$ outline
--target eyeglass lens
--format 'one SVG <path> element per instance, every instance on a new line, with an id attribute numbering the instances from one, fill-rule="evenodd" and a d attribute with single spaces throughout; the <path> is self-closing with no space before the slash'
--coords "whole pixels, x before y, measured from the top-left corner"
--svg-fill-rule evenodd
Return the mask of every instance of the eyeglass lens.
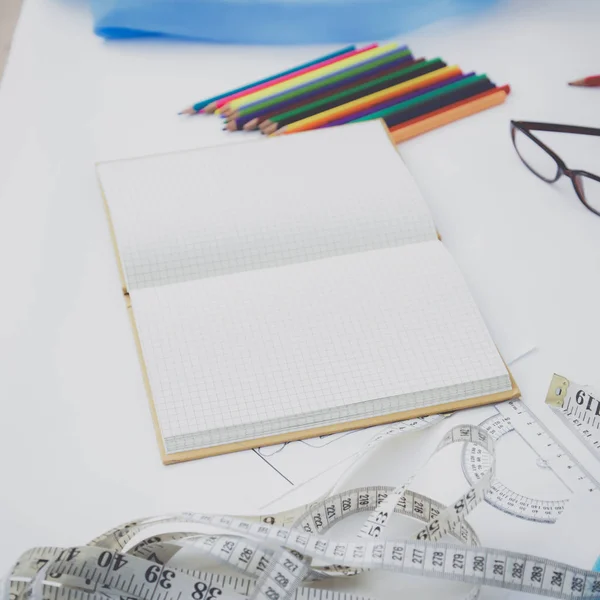
<path id="1" fill-rule="evenodd" d="M 600 213 L 600 181 L 582 174 L 577 174 L 575 177 L 575 184 L 580 196 L 588 206 L 598 213 Z"/>
<path id="2" fill-rule="evenodd" d="M 516 149 L 521 159 L 528 168 L 541 178 L 548 182 L 555 181 L 559 174 L 559 166 L 553 157 L 520 129 L 516 128 L 513 131 L 513 141 Z"/>

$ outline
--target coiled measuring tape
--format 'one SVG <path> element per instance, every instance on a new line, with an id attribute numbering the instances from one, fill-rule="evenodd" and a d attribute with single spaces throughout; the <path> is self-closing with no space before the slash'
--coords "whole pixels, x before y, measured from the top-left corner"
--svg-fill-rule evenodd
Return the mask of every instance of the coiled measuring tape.
<path id="1" fill-rule="evenodd" d="M 475 598 L 481 585 L 493 586 L 563 599 L 600 598 L 600 573 L 584 570 L 544 558 L 482 546 L 466 518 L 485 497 L 490 488 L 495 470 L 494 436 L 478 425 L 461 425 L 449 429 L 435 450 L 440 453 L 453 444 L 472 444 L 488 454 L 485 468 L 473 486 L 448 507 L 433 499 L 409 490 L 406 483 L 395 488 L 365 487 L 340 493 L 293 511 L 256 517 L 221 516 L 187 513 L 144 519 L 114 528 L 85 545 L 68 548 L 42 547 L 26 551 L 14 566 L 0 591 L 0 597 L 12 600 L 104 600 L 111 598 L 134 600 L 368 600 L 362 596 L 316 588 L 314 583 L 336 577 L 350 577 L 363 570 L 382 570 L 474 584 L 468 598 Z M 398 514 L 415 518 L 424 525 L 409 539 L 391 540 L 383 537 L 391 519 Z M 326 535 L 333 526 L 358 513 L 369 513 L 357 537 L 350 541 L 334 539 Z M 204 565 L 217 561 L 237 574 L 228 576 Z M 179 556 L 192 557 L 199 570 L 184 569 Z M 168 525 L 172 533 L 150 535 L 157 525 Z M 190 523 L 204 531 L 191 533 Z M 455 539 L 451 542 L 441 540 L 446 537 Z"/>
<path id="2" fill-rule="evenodd" d="M 553 408 L 560 418 L 590 448 L 597 458 L 600 454 L 600 391 L 595 391 L 590 387 L 571 382 L 563 376 L 554 374 L 546 397 L 546 404 Z"/>

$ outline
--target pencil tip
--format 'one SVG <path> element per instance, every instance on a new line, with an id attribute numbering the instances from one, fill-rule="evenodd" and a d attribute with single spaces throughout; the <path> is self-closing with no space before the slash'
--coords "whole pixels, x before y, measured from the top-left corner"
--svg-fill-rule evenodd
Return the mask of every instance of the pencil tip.
<path id="1" fill-rule="evenodd" d="M 188 107 L 178 112 L 178 115 L 192 115 L 196 113 L 196 112 L 193 107 Z"/>
<path id="2" fill-rule="evenodd" d="M 573 86 L 585 86 L 585 79 L 581 79 L 569 82 L 568 81 L 568 85 Z"/>
<path id="3" fill-rule="evenodd" d="M 277 123 L 270 123 L 269 125 L 264 127 L 265 128 L 261 128 L 262 133 L 266 135 L 270 135 L 276 131 L 278 127 Z"/>

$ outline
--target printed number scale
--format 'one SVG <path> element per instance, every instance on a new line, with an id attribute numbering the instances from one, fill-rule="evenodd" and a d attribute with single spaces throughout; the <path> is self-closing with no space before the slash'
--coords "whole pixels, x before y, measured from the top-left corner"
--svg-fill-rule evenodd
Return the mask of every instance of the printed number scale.
<path id="1" fill-rule="evenodd" d="M 550 387 L 545 401 L 567 425 L 591 450 L 597 458 L 600 453 L 600 392 L 594 390 L 587 386 L 583 386 L 573 382 L 559 375 L 555 374 L 552 379 Z"/>
<path id="2" fill-rule="evenodd" d="M 394 488 L 363 488 L 344 492 L 295 511 L 267 517 L 238 517 L 187 513 L 141 520 L 110 531 L 84 546 L 71 548 L 37 548 L 25 553 L 11 571 L 8 585 L 12 599 L 77 600 L 98 600 L 109 597 L 131 600 L 215 600 L 223 598 L 261 600 L 353 600 L 359 596 L 304 587 L 305 583 L 328 579 L 332 574 L 350 576 L 364 569 L 379 569 L 475 584 L 469 598 L 474 598 L 480 584 L 570 600 L 600 596 L 600 574 L 539 557 L 481 546 L 466 518 L 488 493 L 495 473 L 495 435 L 476 425 L 459 425 L 446 433 L 435 452 L 440 452 L 451 444 L 473 444 L 489 453 L 488 469 L 466 493 L 448 506 L 408 490 L 405 485 Z M 520 434 L 526 436 L 538 454 L 560 471 L 569 469 L 559 449 L 518 401 L 501 405 L 498 410 Z M 402 490 L 391 511 L 415 518 L 426 525 L 412 538 L 400 540 L 379 539 L 391 517 L 385 506 Z M 350 542 L 322 537 L 332 525 L 359 512 L 369 512 L 368 523 L 379 523 Z M 177 567 L 178 552 L 184 548 L 193 552 L 198 565 L 208 556 L 232 568 L 239 576 L 221 576 L 209 570 L 191 571 Z M 580 468 L 568 482 L 596 492 L 596 483 Z M 172 524 L 174 533 L 151 536 L 143 533 L 158 524 Z M 209 529 L 210 533 L 187 533 L 186 523 Z M 447 535 L 460 543 L 441 541 Z M 131 548 L 133 538 L 144 540 Z"/>

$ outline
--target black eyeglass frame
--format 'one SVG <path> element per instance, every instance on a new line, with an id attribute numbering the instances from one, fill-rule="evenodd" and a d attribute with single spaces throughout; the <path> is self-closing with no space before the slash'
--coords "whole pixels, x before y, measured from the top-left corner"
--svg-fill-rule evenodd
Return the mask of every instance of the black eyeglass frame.
<path id="1" fill-rule="evenodd" d="M 511 120 L 511 137 L 518 155 L 525 166 L 536 176 L 549 183 L 554 183 L 563 175 L 570 178 L 576 193 L 579 199 L 587 209 L 599 216 L 600 211 L 589 205 L 586 200 L 581 177 L 587 177 L 600 183 L 600 176 L 583 170 L 575 170 L 568 168 L 564 161 L 551 149 L 531 133 L 531 131 L 543 131 L 561 133 L 568 133 L 585 135 L 600 136 L 600 129 L 588 127 L 546 123 Z M 547 153 L 555 162 L 557 166 L 557 172 L 555 177 L 551 179 L 542 176 L 532 168 L 520 154 L 515 139 L 518 130 L 525 135 Z"/>

